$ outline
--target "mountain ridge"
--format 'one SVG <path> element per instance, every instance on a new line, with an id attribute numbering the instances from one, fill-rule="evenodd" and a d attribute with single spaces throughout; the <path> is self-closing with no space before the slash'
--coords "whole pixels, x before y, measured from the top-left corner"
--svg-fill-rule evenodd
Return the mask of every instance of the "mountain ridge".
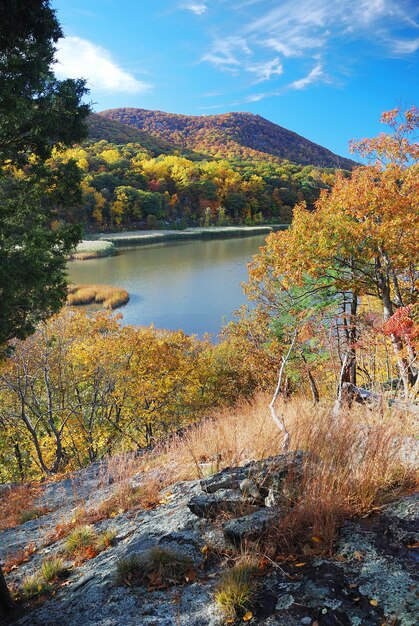
<path id="1" fill-rule="evenodd" d="M 117 108 L 100 111 L 97 115 L 135 128 L 181 147 L 219 157 L 254 158 L 261 160 L 286 160 L 303 165 L 351 169 L 357 165 L 355 161 L 342 157 L 294 132 L 266 119 L 259 115 L 246 112 L 232 112 L 223 114 L 196 116 L 137 108 Z"/>

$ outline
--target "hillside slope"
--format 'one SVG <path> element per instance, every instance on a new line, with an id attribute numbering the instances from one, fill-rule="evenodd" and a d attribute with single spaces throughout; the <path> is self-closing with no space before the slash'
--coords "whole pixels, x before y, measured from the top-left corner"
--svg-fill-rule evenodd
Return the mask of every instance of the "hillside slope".
<path id="1" fill-rule="evenodd" d="M 134 108 L 118 108 L 100 112 L 99 115 L 105 118 L 138 128 L 156 137 L 162 138 L 179 146 L 218 156 L 265 159 L 269 157 L 284 159 L 304 165 L 314 165 L 320 167 L 333 167 L 353 169 L 355 162 L 337 155 L 325 148 L 310 141 L 299 135 L 265 119 L 261 116 L 243 112 L 204 116 L 191 116 Z"/>
<path id="2" fill-rule="evenodd" d="M 192 160 L 202 159 L 202 155 L 199 155 L 190 150 L 183 150 L 178 146 L 160 136 L 141 130 L 135 126 L 123 123 L 115 119 L 111 119 L 95 113 L 92 113 L 89 117 L 87 123 L 89 132 L 87 140 L 97 142 L 103 140 L 119 145 L 121 144 L 134 143 L 139 144 L 148 152 L 153 156 L 158 156 L 162 154 L 176 154 L 180 152 Z"/>

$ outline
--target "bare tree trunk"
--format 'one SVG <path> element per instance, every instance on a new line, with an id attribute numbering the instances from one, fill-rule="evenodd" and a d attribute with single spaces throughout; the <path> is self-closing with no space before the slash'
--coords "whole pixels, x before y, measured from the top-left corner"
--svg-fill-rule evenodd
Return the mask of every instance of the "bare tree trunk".
<path id="1" fill-rule="evenodd" d="M 342 365 L 339 381 L 337 397 L 334 407 L 333 412 L 334 417 L 338 417 L 341 409 L 342 403 L 342 393 L 343 385 L 345 381 L 344 379 L 347 368 L 348 355 L 345 354 Z"/>
<path id="2" fill-rule="evenodd" d="M 277 415 L 275 408 L 276 401 L 282 389 L 283 379 L 285 367 L 288 361 L 295 343 L 297 335 L 297 330 L 295 330 L 293 336 L 290 346 L 286 355 L 282 359 L 281 367 L 279 372 L 278 381 L 272 400 L 269 406 L 271 414 L 273 420 L 284 435 L 284 438 L 282 448 L 283 452 L 288 452 L 290 441 L 290 436 L 288 430 L 287 430 L 282 416 Z"/>
<path id="3" fill-rule="evenodd" d="M 7 586 L 1 567 L 0 568 L 0 617 L 4 617 L 6 613 L 13 609 L 14 605 L 8 590 Z"/>
<path id="4" fill-rule="evenodd" d="M 306 359 L 303 352 L 301 352 L 301 357 L 306 367 L 307 377 L 308 375 L 309 382 L 314 404 L 318 403 L 320 398 L 318 389 L 315 380 L 309 367 Z"/>

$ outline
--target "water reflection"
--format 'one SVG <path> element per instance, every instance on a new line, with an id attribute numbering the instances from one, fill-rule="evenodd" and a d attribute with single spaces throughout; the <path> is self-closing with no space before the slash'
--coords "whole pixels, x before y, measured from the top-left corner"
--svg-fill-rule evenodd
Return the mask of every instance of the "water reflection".
<path id="1" fill-rule="evenodd" d="M 127 289 L 130 294 L 130 302 L 122 310 L 124 323 L 142 325 L 154 324 L 157 328 L 182 329 L 188 334 L 195 333 L 201 336 L 206 332 L 217 333 L 222 325 L 232 317 L 232 312 L 241 306 L 246 300 L 239 283 L 247 279 L 247 263 L 264 242 L 264 235 L 240 239 L 177 242 L 120 249 L 115 256 L 82 262 L 71 262 L 68 267 L 71 281 L 78 284 L 97 283 L 110 284 Z"/>

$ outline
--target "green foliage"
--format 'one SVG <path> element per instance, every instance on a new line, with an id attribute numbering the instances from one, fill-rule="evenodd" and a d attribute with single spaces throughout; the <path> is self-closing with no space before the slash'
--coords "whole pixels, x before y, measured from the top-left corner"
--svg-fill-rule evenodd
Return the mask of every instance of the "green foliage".
<path id="1" fill-rule="evenodd" d="M 304 199 L 311 208 L 319 196 L 320 190 L 328 187 L 333 178 L 331 170 L 291 164 L 287 161 L 274 163 L 257 160 L 217 159 L 195 161 L 180 154 L 172 155 L 160 153 L 156 158 L 138 142 L 119 145 L 102 140 L 95 143 L 86 144 L 82 147 L 54 153 L 49 165 L 54 169 L 74 159 L 83 172 L 83 221 L 91 227 L 105 229 L 117 226 L 150 227 L 172 224 L 185 226 L 192 225 L 224 225 L 232 223 L 260 224 L 266 221 L 274 223 L 282 222 L 289 223 L 292 218 L 292 206 Z M 80 214 L 75 210 L 73 219 Z M 64 215 L 67 220 L 72 216 Z"/>
<path id="2" fill-rule="evenodd" d="M 23 4 L 16 2 L 0 4 L 0 202 L 0 296 L 2 304 L 0 315 L 0 346 L 13 337 L 21 338 L 31 333 L 40 320 L 59 310 L 66 296 L 65 258 L 81 236 L 77 227 L 64 227 L 60 221 L 78 221 L 77 207 L 81 198 L 79 186 L 80 174 L 73 161 L 55 164 L 47 170 L 41 162 L 50 156 L 54 146 L 66 146 L 87 136 L 84 122 L 90 108 L 81 101 L 86 92 L 84 80 L 57 81 L 51 69 L 54 60 L 55 44 L 62 35 L 60 26 L 48 0 L 29 0 Z"/>
<path id="3" fill-rule="evenodd" d="M 63 35 L 54 11 L 51 9 L 49 0 L 29 0 L 23 4 L 15 2 L 1 3 L 0 8 L 1 33 L 0 38 L 0 73 L 1 79 L 0 102 L 0 162 L 27 163 L 30 153 L 44 159 L 50 155 L 53 145 L 60 144 L 68 145 L 73 142 L 84 138 L 86 134 L 84 122 L 89 110 L 89 106 L 81 103 L 81 99 L 86 92 L 84 81 L 76 80 L 66 80 L 61 82 L 55 79 L 51 68 L 54 60 L 55 44 Z"/>

